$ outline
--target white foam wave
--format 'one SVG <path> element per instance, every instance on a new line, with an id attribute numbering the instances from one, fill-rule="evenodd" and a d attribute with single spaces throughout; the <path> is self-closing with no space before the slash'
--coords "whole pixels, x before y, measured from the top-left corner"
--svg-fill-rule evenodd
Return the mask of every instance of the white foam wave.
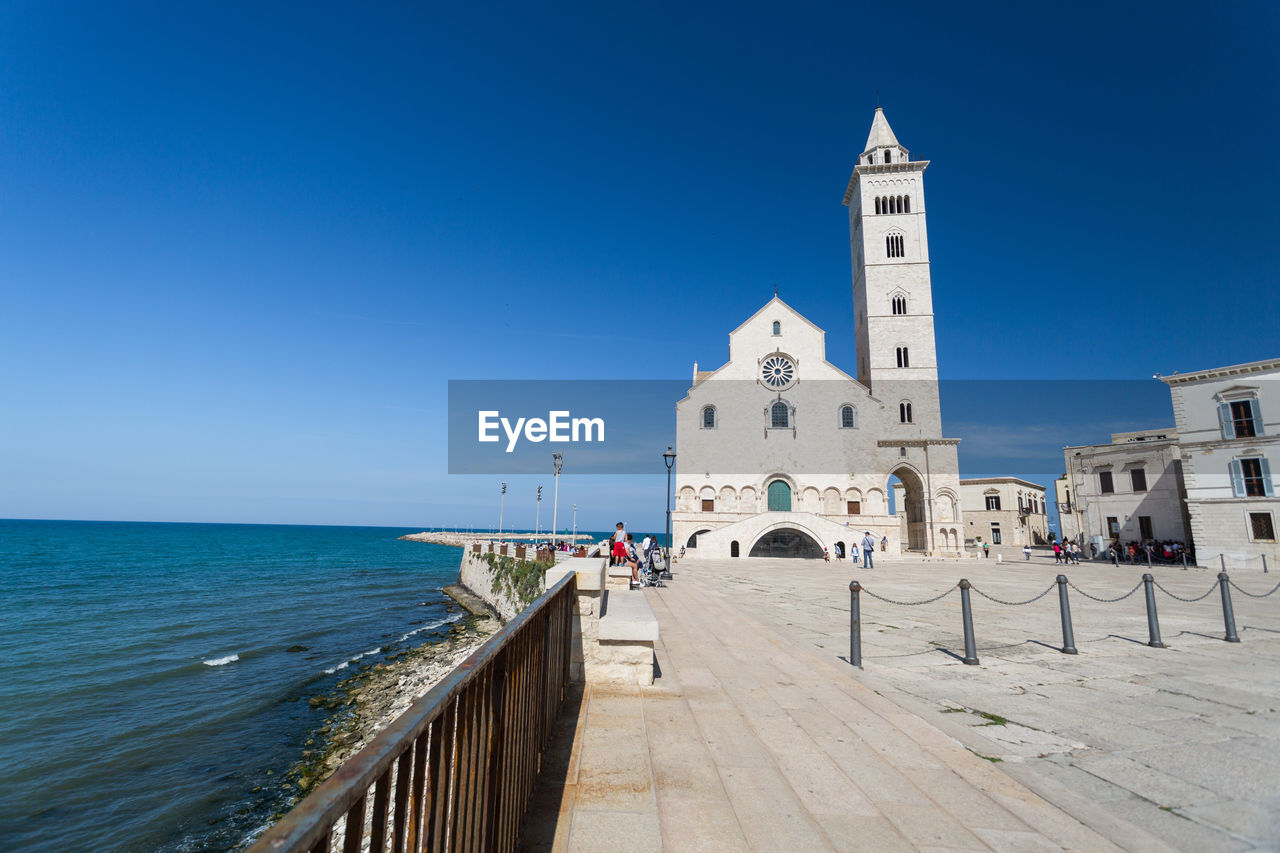
<path id="1" fill-rule="evenodd" d="M 222 666 L 239 660 L 238 654 L 232 654 L 227 656 L 203 661 L 203 665 L 214 667 Z"/>
<path id="2" fill-rule="evenodd" d="M 401 636 L 397 642 L 402 642 L 412 636 L 421 632 L 431 630 L 459 620 L 466 614 L 456 613 L 442 619 L 426 624 L 408 632 Z"/>
<path id="3" fill-rule="evenodd" d="M 332 674 L 346 668 L 351 664 L 357 662 L 361 659 L 366 656 L 377 654 L 382 651 L 382 647 L 378 647 L 359 654 L 343 662 L 325 670 L 325 674 Z"/>

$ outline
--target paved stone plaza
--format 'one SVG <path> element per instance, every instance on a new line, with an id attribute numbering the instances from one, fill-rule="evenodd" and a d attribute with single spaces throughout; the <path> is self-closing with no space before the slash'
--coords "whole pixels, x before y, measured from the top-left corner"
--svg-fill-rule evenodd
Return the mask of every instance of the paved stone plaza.
<path id="1" fill-rule="evenodd" d="M 1219 594 L 1187 604 L 1156 592 L 1166 650 L 1149 648 L 1142 589 L 1119 603 L 1098 603 L 1071 592 L 1078 656 L 1062 655 L 1056 590 L 1031 605 L 1010 607 L 972 596 L 980 666 L 963 665 L 959 592 L 927 606 L 891 606 L 863 594 L 863 672 L 848 666 L 849 580 L 856 577 L 871 591 L 901 601 L 930 598 L 967 576 L 979 590 L 1009 601 L 1026 600 L 1048 588 L 1060 568 L 1049 558 L 999 563 L 991 560 L 896 561 L 866 572 L 847 563 L 786 560 L 707 560 L 677 564 L 675 581 L 647 593 L 661 624 L 659 676 L 652 687 L 575 693 L 547 759 L 524 837 L 525 847 L 585 850 L 1167 850 L 1224 851 L 1280 848 L 1280 593 L 1259 600 L 1233 593 L 1240 644 L 1225 643 Z M 1064 571 L 1079 588 L 1098 597 L 1119 597 L 1138 583 L 1143 569 L 1085 564 Z M 1155 569 L 1164 588 L 1185 598 L 1200 596 L 1215 582 L 1215 571 Z M 1266 593 L 1280 575 L 1233 574 L 1245 591 Z"/>

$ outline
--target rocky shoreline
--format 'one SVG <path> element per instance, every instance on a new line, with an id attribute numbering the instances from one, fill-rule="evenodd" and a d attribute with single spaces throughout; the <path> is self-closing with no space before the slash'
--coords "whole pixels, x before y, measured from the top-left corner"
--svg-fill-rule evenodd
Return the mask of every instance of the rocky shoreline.
<path id="1" fill-rule="evenodd" d="M 465 659 L 502 626 L 500 621 L 487 615 L 469 614 L 450 627 L 428 635 L 428 641 L 398 653 L 381 663 L 363 668 L 352 676 L 340 682 L 328 693 L 309 698 L 312 707 L 323 707 L 332 712 L 326 722 L 306 744 L 301 760 L 290 771 L 289 776 L 296 786 L 297 794 L 289 808 L 362 749 L 382 730 Z"/>

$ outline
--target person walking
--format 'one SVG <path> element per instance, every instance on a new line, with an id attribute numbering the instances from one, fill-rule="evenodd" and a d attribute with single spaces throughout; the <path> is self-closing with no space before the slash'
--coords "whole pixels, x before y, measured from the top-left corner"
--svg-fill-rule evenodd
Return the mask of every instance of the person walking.
<path id="1" fill-rule="evenodd" d="M 1029 544 L 1024 544 L 1023 550 L 1024 556 L 1024 561 L 1029 561 L 1031 554 L 1031 548 Z"/>
<path id="2" fill-rule="evenodd" d="M 984 559 L 989 558 L 990 543 L 984 541 L 983 546 Z"/>
<path id="3" fill-rule="evenodd" d="M 870 532 L 866 530 L 861 545 L 866 569 L 870 570 L 874 569 L 873 556 L 875 549 L 875 541 Z"/>
<path id="4" fill-rule="evenodd" d="M 1055 563 L 1062 563 L 1062 549 L 1059 543 L 1056 540 L 1053 545 L 1053 554 L 1054 552 Z"/>

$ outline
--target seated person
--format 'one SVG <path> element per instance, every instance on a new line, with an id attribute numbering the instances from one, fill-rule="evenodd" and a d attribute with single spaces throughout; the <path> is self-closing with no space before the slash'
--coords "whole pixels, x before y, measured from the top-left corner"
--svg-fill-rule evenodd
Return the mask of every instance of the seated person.
<path id="1" fill-rule="evenodd" d="M 630 533 L 626 537 L 624 563 L 631 571 L 631 583 L 633 587 L 639 585 L 640 580 L 639 575 L 640 557 L 637 552 L 633 537 Z"/>

